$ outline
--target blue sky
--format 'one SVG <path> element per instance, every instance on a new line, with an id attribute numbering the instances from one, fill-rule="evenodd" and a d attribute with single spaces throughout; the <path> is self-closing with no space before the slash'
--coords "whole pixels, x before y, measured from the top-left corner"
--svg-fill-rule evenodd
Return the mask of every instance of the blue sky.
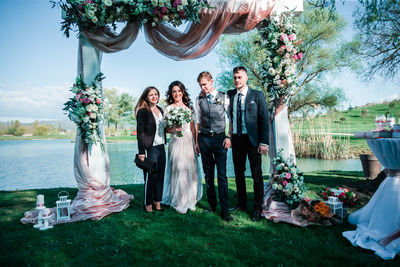
<path id="1" fill-rule="evenodd" d="M 23 122 L 28 122 L 37 119 L 66 119 L 62 111 L 63 104 L 71 95 L 69 89 L 76 77 L 76 67 L 78 40 L 73 32 L 70 38 L 66 38 L 60 30 L 61 15 L 60 10 L 56 8 L 52 9 L 50 3 L 46 0 L 0 0 L 0 121 L 18 119 Z M 161 55 L 155 49 L 145 42 L 143 32 L 140 32 L 138 38 L 128 50 L 110 54 L 104 54 L 101 69 L 106 78 L 103 82 L 103 86 L 107 88 L 117 88 L 120 93 L 126 92 L 139 97 L 143 89 L 150 85 L 154 85 L 163 93 L 167 90 L 168 84 L 174 80 L 181 80 L 188 88 L 192 96 L 196 95 L 200 90 L 196 82 L 197 73 L 207 69 L 215 76 L 221 71 L 217 64 L 216 49 L 204 57 L 196 60 L 186 61 L 175 61 Z M 367 84 L 362 82 L 349 72 L 343 72 L 343 74 L 331 80 L 332 84 L 343 88 L 349 100 L 345 107 L 351 104 L 352 106 L 399 97 L 399 86 L 383 79 L 378 78 Z M 339 12 L 350 22 L 344 35 L 346 39 L 352 37 L 351 14 L 356 1 L 347 1 L 345 6 L 338 5 Z"/>

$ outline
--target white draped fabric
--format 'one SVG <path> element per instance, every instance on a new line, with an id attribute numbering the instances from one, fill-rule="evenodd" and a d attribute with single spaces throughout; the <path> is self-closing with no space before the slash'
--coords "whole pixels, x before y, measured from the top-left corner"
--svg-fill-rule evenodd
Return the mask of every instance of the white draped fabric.
<path id="1" fill-rule="evenodd" d="M 381 184 L 378 189 L 368 203 L 362 208 L 351 214 L 348 219 L 351 224 L 357 225 L 357 229 L 352 231 L 343 232 L 343 236 L 349 240 L 353 245 L 372 250 L 378 255 L 384 259 L 393 259 L 396 254 L 400 253 L 400 240 L 399 236 L 400 224 L 400 139 L 390 138 L 385 138 L 381 139 L 367 139 L 367 143 L 377 158 L 385 167 L 389 169 L 389 175 Z"/>

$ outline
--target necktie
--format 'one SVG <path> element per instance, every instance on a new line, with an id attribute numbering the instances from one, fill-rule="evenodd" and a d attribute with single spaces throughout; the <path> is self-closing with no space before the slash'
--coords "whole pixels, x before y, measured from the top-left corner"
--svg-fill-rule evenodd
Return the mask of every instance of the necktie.
<path id="1" fill-rule="evenodd" d="M 209 103 L 212 104 L 212 96 L 213 98 L 212 94 L 207 94 L 207 98 Z"/>
<path id="2" fill-rule="evenodd" d="M 242 134 L 242 104 L 241 106 L 242 98 L 242 94 L 240 93 L 238 94 L 237 105 L 237 134 L 240 135 Z"/>

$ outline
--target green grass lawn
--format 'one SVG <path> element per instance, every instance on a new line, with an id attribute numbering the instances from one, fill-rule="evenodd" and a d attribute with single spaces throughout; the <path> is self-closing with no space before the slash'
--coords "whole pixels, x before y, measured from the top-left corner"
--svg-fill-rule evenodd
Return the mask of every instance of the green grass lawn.
<path id="1" fill-rule="evenodd" d="M 136 196 L 129 208 L 122 212 L 110 215 L 99 221 L 85 221 L 55 226 L 53 229 L 43 232 L 33 228 L 32 225 L 24 225 L 19 222 L 24 212 L 34 207 L 37 194 L 45 194 L 45 204 L 50 207 L 54 206 L 58 192 L 64 188 L 7 192 L 0 192 L 0 227 L 1 231 L 0 248 L 0 266 L 163 266 L 316 266 L 375 266 L 386 265 L 399 266 L 400 262 L 399 256 L 392 261 L 384 261 L 370 251 L 353 246 L 341 235 L 343 231 L 356 229 L 347 223 L 327 227 L 317 226 L 302 228 L 282 223 L 275 223 L 265 220 L 253 223 L 250 219 L 251 213 L 233 212 L 234 222 L 226 223 L 216 214 L 205 214 L 201 212 L 208 206 L 205 195 L 197 206 L 197 210 L 183 215 L 177 213 L 172 209 L 152 214 L 144 213 L 141 203 L 143 202 L 143 185 L 114 186 L 122 189 Z M 349 181 L 356 181 L 363 175 L 359 172 L 313 172 L 305 175 L 307 184 L 310 189 L 306 195 L 316 196 L 315 192 L 327 186 L 337 186 Z M 229 189 L 230 205 L 236 204 L 236 193 L 234 179 L 229 179 Z M 247 183 L 248 191 L 252 191 L 252 181 L 248 178 Z M 73 197 L 77 193 L 76 189 L 66 188 Z M 248 193 L 250 201 L 253 197 L 252 193 Z"/>

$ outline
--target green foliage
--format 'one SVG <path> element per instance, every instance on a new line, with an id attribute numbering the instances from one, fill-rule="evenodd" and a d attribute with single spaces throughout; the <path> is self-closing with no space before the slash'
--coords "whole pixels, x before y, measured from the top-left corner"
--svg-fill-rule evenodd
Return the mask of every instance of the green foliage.
<path id="1" fill-rule="evenodd" d="M 388 0 L 384 1 L 368 0 L 359 0 L 359 4 L 354 14 L 355 21 L 355 25 L 359 32 L 355 39 L 359 46 L 354 52 L 362 57 L 366 65 L 363 71 L 363 76 L 368 79 L 372 79 L 375 74 L 381 74 L 389 78 L 397 78 L 400 64 L 400 54 L 399 50 L 400 44 L 400 4 L 398 0 Z"/>
<path id="2" fill-rule="evenodd" d="M 48 130 L 47 126 L 43 125 L 41 125 L 37 127 L 33 130 L 33 135 L 36 136 L 44 136 L 48 135 Z"/>
<path id="3" fill-rule="evenodd" d="M 134 106 L 137 101 L 135 97 L 127 93 L 123 93 L 120 95 L 116 88 L 110 89 L 104 89 L 104 101 L 103 106 L 105 113 L 105 121 L 108 127 L 106 131 L 107 133 L 112 135 L 116 134 L 118 129 L 118 125 L 128 124 L 134 124 L 136 120 L 134 114 Z M 110 124 L 114 124 L 114 129 L 110 129 Z"/>
<path id="4" fill-rule="evenodd" d="M 259 46 L 254 43 L 260 40 L 260 36 L 256 30 L 236 36 L 223 36 L 221 40 L 219 48 L 217 52 L 219 59 L 218 63 L 221 69 L 226 69 L 216 77 L 216 86 L 219 90 L 224 91 L 234 88 L 233 77 L 232 71 L 234 67 L 242 65 L 248 70 L 248 75 L 249 79 L 248 84 L 253 88 L 259 88 L 263 90 L 266 95 L 267 91 L 262 82 L 261 67 L 266 58 L 265 51 Z"/>
<path id="5" fill-rule="evenodd" d="M 339 106 L 345 98 L 343 90 L 335 88 L 330 88 L 322 82 L 324 75 L 331 73 L 337 73 L 344 68 L 358 69 L 357 57 L 354 57 L 352 48 L 357 44 L 350 42 L 340 41 L 345 25 L 344 20 L 333 10 L 315 8 L 305 5 L 305 10 L 295 21 L 299 29 L 297 38 L 304 40 L 300 46 L 300 50 L 304 52 L 303 60 L 300 62 L 297 75 L 298 85 L 289 112 L 293 112 L 299 109 L 295 107 L 303 107 L 305 103 L 311 103 L 303 110 L 307 114 L 315 108 L 325 104 L 325 109 L 333 108 L 335 101 Z M 267 97 L 267 91 L 262 82 L 262 73 L 260 67 L 265 61 L 266 56 L 264 51 L 259 45 L 260 37 L 256 31 L 252 31 L 238 36 L 231 36 L 223 37 L 217 52 L 219 57 L 219 64 L 221 68 L 227 70 L 218 75 L 216 85 L 218 89 L 225 91 L 233 87 L 233 83 L 231 69 L 236 66 L 243 65 L 248 69 L 249 83 L 250 86 L 264 91 Z M 325 88 L 324 93 L 318 91 L 316 88 Z M 301 95 L 296 100 L 297 94 Z M 314 101 L 307 101 L 311 98 Z M 304 91 L 304 95 L 299 93 Z M 328 95 L 326 92 L 332 92 Z"/>
<path id="6" fill-rule="evenodd" d="M 14 134 L 16 136 L 21 136 L 27 132 L 27 129 L 24 127 L 19 127 L 17 128 L 16 129 L 16 130 Z"/>
<path id="7" fill-rule="evenodd" d="M 126 210 L 109 215 L 99 221 L 94 220 L 56 225 L 52 230 L 40 231 L 29 225 L 23 225 L 19 221 L 25 211 L 31 210 L 35 207 L 36 195 L 41 194 L 45 195 L 46 207 L 54 207 L 58 192 L 65 188 L 18 191 L 10 192 L 0 191 L 0 226 L 2 230 L 0 261 L 1 266 L 163 266 L 276 266 L 280 265 L 295 266 L 333 266 L 344 262 L 346 266 L 379 266 L 383 264 L 395 266 L 400 264 L 400 257 L 385 262 L 379 257 L 367 250 L 352 246 L 342 235 L 343 231 L 353 230 L 354 226 L 346 222 L 337 225 L 318 227 L 297 227 L 292 225 L 264 220 L 257 222 L 250 221 L 251 213 L 237 212 L 231 213 L 234 219 L 233 223 L 226 223 L 216 214 L 206 214 L 202 211 L 209 206 L 204 196 L 194 212 L 190 211 L 186 214 L 179 214 L 172 209 L 168 209 L 164 212 L 152 214 L 145 214 L 142 207 L 143 199 L 143 185 L 112 186 L 117 189 L 122 189 L 136 197 Z M 307 194 L 316 196 L 316 192 L 328 187 L 342 186 L 345 182 L 355 182 L 362 178 L 362 172 L 326 172 L 305 173 L 305 181 L 308 188 L 313 188 Z M 230 206 L 236 204 L 236 192 L 234 179 L 229 179 Z M 253 206 L 253 182 L 250 178 L 246 180 L 248 193 L 249 207 Z M 73 200 L 76 194 L 76 189 L 66 188 Z"/>
<path id="8" fill-rule="evenodd" d="M 304 86 L 303 90 L 298 93 L 295 97 L 293 97 L 289 105 L 289 114 L 293 114 L 300 113 L 304 117 L 308 116 L 311 113 L 317 109 L 320 111 L 327 111 L 333 108 L 337 107 L 346 100 L 345 94 L 342 88 L 332 88 L 325 84 L 315 83 L 309 83 Z"/>

